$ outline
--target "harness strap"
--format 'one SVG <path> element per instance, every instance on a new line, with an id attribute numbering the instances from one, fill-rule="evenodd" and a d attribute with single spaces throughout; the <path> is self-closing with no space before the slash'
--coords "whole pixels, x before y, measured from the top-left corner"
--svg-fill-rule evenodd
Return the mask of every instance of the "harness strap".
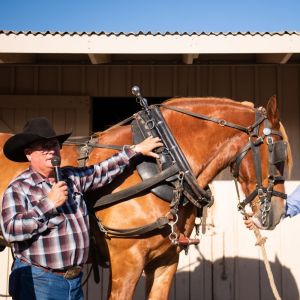
<path id="1" fill-rule="evenodd" d="M 256 189 L 251 193 L 241 202 L 239 202 L 238 207 L 244 209 L 246 205 L 250 203 L 258 194 L 258 190 Z M 279 197 L 285 199 L 287 198 L 287 194 L 275 190 L 269 191 L 268 188 L 263 187 L 262 189 L 264 193 L 269 193 L 273 196 Z"/>
<path id="2" fill-rule="evenodd" d="M 262 177 L 261 162 L 260 153 L 260 149 L 256 143 L 251 139 L 250 141 L 250 145 L 252 150 L 254 162 L 255 168 L 256 177 L 257 183 L 257 187 L 260 188 L 262 187 Z"/>
<path id="3" fill-rule="evenodd" d="M 143 191 L 146 190 L 162 181 L 170 177 L 179 172 L 179 168 L 177 164 L 178 163 L 176 163 L 164 170 L 160 173 L 137 184 L 128 188 L 111 194 L 105 195 L 97 200 L 94 206 L 95 210 L 99 209 L 106 205 L 110 205 L 122 200 L 126 199 Z"/>
<path id="4" fill-rule="evenodd" d="M 253 130 L 252 131 L 251 136 L 258 136 L 259 132 L 259 127 L 258 125 L 262 122 L 260 122 L 262 115 L 262 114 L 264 111 L 263 112 L 262 108 L 257 108 L 259 109 L 255 109 L 255 122 L 252 126 Z M 266 118 L 264 114 L 263 117 L 264 115 L 264 119 Z"/>
<path id="5" fill-rule="evenodd" d="M 236 124 L 229 122 L 223 119 L 221 119 L 214 117 L 210 117 L 202 114 L 196 113 L 191 112 L 186 110 L 175 107 L 162 104 L 159 104 L 161 107 L 181 113 L 194 117 L 208 121 L 210 121 L 216 123 L 221 126 L 224 126 L 233 128 L 239 130 L 248 134 L 250 133 L 256 124 L 257 122 L 251 126 L 246 127 Z M 264 120 L 262 119 L 263 120 L 258 120 L 261 122 Z"/>
<path id="6" fill-rule="evenodd" d="M 151 223 L 144 226 L 136 227 L 128 229 L 118 229 L 109 227 L 102 224 L 101 225 L 100 230 L 106 234 L 107 236 L 111 235 L 114 237 L 122 237 L 122 238 L 126 237 L 130 238 L 134 237 L 138 237 L 141 235 L 151 232 L 156 229 L 161 229 L 169 223 L 170 221 L 168 217 L 164 216 L 159 218 L 155 221 Z M 98 219 L 98 225 L 100 221 Z"/>
<path id="7" fill-rule="evenodd" d="M 71 137 L 66 140 L 63 144 L 67 146 L 78 146 L 79 148 L 79 156 L 77 160 L 80 167 L 84 167 L 85 166 L 90 154 L 94 148 L 99 148 L 110 149 L 120 151 L 122 150 L 122 146 L 117 145 L 105 144 L 101 144 L 97 143 L 98 138 L 98 134 L 94 134 L 89 137 L 77 136 L 79 137 Z"/>
<path id="8" fill-rule="evenodd" d="M 239 175 L 239 171 L 240 165 L 243 159 L 246 155 L 251 147 L 250 144 L 250 142 L 248 142 L 244 148 L 241 151 L 238 155 L 234 160 L 232 164 L 231 165 L 232 176 L 235 178 L 237 178 Z"/>
<path id="9" fill-rule="evenodd" d="M 67 146 L 75 145 L 80 146 L 85 146 L 85 145 L 89 146 L 93 148 L 99 148 L 110 149 L 119 151 L 122 150 L 122 146 L 109 144 L 92 143 L 88 142 L 79 142 L 66 140 L 63 144 Z"/>

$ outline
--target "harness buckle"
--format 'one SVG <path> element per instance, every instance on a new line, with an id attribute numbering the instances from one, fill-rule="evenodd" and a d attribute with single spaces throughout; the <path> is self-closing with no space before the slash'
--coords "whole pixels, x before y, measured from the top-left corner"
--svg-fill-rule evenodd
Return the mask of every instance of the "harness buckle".
<path id="1" fill-rule="evenodd" d="M 260 136 L 255 140 L 254 145 L 257 146 L 263 143 L 263 138 L 264 137 Z"/>
<path id="2" fill-rule="evenodd" d="M 220 119 L 218 122 L 219 125 L 223 127 L 226 125 L 226 121 L 224 119 Z"/>
<path id="3" fill-rule="evenodd" d="M 152 130 L 155 126 L 155 121 L 153 119 L 149 119 L 146 123 L 146 125 L 145 125 L 147 129 Z"/>
<path id="4" fill-rule="evenodd" d="M 259 199 L 260 198 L 264 197 L 266 195 L 263 189 L 264 188 L 258 188 L 257 191 Z"/>
<path id="5" fill-rule="evenodd" d="M 178 235 L 177 234 L 175 230 L 174 231 L 174 226 L 175 226 L 178 220 L 178 215 L 176 214 L 177 215 L 173 215 L 175 216 L 175 220 L 170 220 L 168 224 L 171 228 L 171 233 L 169 234 L 169 238 L 172 243 L 172 244 L 176 244 L 177 242 Z"/>
<path id="6" fill-rule="evenodd" d="M 266 141 L 268 145 L 272 145 L 273 143 L 273 137 L 269 136 L 267 136 Z"/>

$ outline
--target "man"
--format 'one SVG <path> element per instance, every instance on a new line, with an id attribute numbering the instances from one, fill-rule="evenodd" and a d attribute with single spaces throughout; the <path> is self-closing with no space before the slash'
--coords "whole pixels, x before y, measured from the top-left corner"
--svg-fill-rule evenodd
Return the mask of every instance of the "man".
<path id="1" fill-rule="evenodd" d="M 289 195 L 288 195 L 285 206 L 285 217 L 293 217 L 299 214 L 300 212 L 300 185 Z M 246 218 L 245 217 L 244 222 L 247 228 L 251 230 L 255 228 L 256 225 L 259 229 L 259 225 L 255 223 L 255 221 L 250 217 L 251 218 Z"/>
<path id="2" fill-rule="evenodd" d="M 122 151 L 108 159 L 96 165 L 82 168 L 66 167 L 61 169 L 62 180 L 56 182 L 54 168 L 51 161 L 54 156 L 60 157 L 60 146 L 72 133 L 57 135 L 47 119 L 42 117 L 29 120 L 25 125 L 22 133 L 17 134 L 8 139 L 3 148 L 4 153 L 8 159 L 18 162 L 29 161 L 30 166 L 10 183 L 4 194 L 2 205 L 1 224 L 3 235 L 8 242 L 12 243 L 15 259 L 10 277 L 9 287 L 11 296 L 15 299 L 29 300 L 36 299 L 50 300 L 71 299 L 83 299 L 81 284 L 82 273 L 81 268 L 88 258 L 89 236 L 89 224 L 87 208 L 82 195 L 89 190 L 98 188 L 112 181 L 117 175 L 121 174 L 132 158 L 138 153 L 156 158 L 159 156 L 152 151 L 156 148 L 162 146 L 160 139 L 151 137 L 134 146 L 124 146 Z"/>

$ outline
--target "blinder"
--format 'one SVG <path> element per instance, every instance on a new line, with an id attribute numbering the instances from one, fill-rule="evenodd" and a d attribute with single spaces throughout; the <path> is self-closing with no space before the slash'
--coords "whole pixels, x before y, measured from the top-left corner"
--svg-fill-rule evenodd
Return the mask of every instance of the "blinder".
<path id="1" fill-rule="evenodd" d="M 269 154 L 269 164 L 275 165 L 282 162 L 285 162 L 287 158 L 287 142 L 282 140 L 278 141 L 276 141 L 271 144 L 268 144 Z"/>

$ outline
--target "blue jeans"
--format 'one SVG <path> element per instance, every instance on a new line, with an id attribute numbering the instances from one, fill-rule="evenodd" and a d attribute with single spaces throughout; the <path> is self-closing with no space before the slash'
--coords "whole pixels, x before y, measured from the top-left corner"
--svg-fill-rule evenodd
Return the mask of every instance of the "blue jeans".
<path id="1" fill-rule="evenodd" d="M 66 279 L 61 275 L 60 275 L 45 271 L 38 267 L 27 265 L 16 258 L 9 280 L 9 292 L 14 300 L 83 300 L 83 294 L 81 284 L 82 273 L 77 277 L 73 279 Z"/>

